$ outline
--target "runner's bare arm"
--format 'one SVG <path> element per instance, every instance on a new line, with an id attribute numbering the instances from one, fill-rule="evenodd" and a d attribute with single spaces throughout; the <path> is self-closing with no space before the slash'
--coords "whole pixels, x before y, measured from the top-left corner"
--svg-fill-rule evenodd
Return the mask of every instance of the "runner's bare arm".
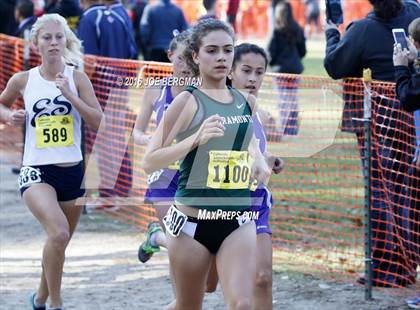
<path id="1" fill-rule="evenodd" d="M 264 156 L 261 152 L 259 146 L 258 140 L 256 138 L 254 134 L 253 133 L 248 149 L 250 156 L 254 159 L 252 167 L 252 178 L 257 180 L 258 181 L 267 184 L 269 180 L 269 178 L 271 174 L 271 170 L 267 164 L 267 163 Z"/>
<path id="2" fill-rule="evenodd" d="M 258 115 L 260 119 L 262 124 L 266 130 L 268 129 L 270 129 L 266 127 L 268 126 L 274 122 L 274 120 L 270 112 L 267 111 L 260 108 L 258 110 Z"/>
<path id="3" fill-rule="evenodd" d="M 147 174 L 167 166 L 172 163 L 184 157 L 193 147 L 193 142 L 191 137 L 184 140 L 172 146 L 172 142 L 180 132 L 185 131 L 185 130 L 191 122 L 197 107 L 195 100 L 191 94 L 187 92 L 183 92 L 177 96 L 164 114 L 163 118 L 152 137 L 148 145 L 142 165 Z"/>
<path id="4" fill-rule="evenodd" d="M 145 145 L 149 142 L 151 137 L 145 134 L 147 130 L 149 122 L 153 112 L 153 104 L 159 96 L 160 90 L 159 88 L 147 88 L 144 93 L 139 113 L 137 117 L 136 122 L 134 127 L 133 136 L 134 140 L 136 143 Z"/>
<path id="5" fill-rule="evenodd" d="M 9 109 L 15 101 L 22 94 L 25 87 L 28 79 L 29 74 L 26 70 L 26 72 L 21 72 L 14 74 L 7 84 L 6 87 L 0 95 L 0 120 L 13 123 L 15 125 L 19 125 L 24 123 L 25 117 L 25 110 L 19 110 L 13 111 Z"/>
<path id="6" fill-rule="evenodd" d="M 64 96 L 72 103 L 79 113 L 82 118 L 91 126 L 95 129 L 98 129 L 104 116 L 101 108 L 94 92 L 93 87 L 90 81 L 87 76 L 84 72 L 74 71 L 74 78 L 76 86 L 79 96 L 76 95 L 69 90 L 68 83 L 67 79 L 61 74 L 57 74 L 56 81 L 57 87 L 61 90 Z"/>

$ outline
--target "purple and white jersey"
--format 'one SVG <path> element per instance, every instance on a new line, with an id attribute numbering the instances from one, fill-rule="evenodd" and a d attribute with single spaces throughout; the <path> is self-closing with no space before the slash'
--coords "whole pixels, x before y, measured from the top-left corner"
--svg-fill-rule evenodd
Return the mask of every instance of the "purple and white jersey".
<path id="1" fill-rule="evenodd" d="M 154 172 L 147 177 L 148 188 L 145 195 L 145 202 L 149 203 L 153 203 L 161 201 L 172 201 L 175 194 L 177 188 L 178 178 L 179 174 L 177 170 L 166 168 Z M 153 109 L 157 114 L 156 119 L 158 125 L 161 121 L 165 112 L 173 100 L 174 99 L 171 92 L 171 87 L 167 85 L 161 87 L 160 94 L 158 98 L 153 105 Z"/>
<path id="2" fill-rule="evenodd" d="M 161 91 L 159 97 L 155 102 L 153 105 L 153 109 L 157 114 L 156 118 L 157 124 L 158 126 L 161 120 L 162 120 L 163 114 L 167 109 L 174 98 L 173 97 L 171 91 L 171 87 L 168 85 L 164 85 L 166 86 L 161 87 Z"/>
<path id="3" fill-rule="evenodd" d="M 264 154 L 266 150 L 266 137 L 263 126 L 259 117 L 258 112 L 254 117 L 253 115 L 254 127 L 255 138 L 259 140 L 259 145 L 261 153 Z"/>
<path id="4" fill-rule="evenodd" d="M 260 183 L 255 191 L 251 191 L 252 206 L 251 210 L 255 212 L 259 212 L 258 220 L 256 220 L 257 234 L 265 233 L 272 234 L 271 230 L 269 226 L 269 215 L 273 200 L 270 192 L 266 186 Z M 259 146 L 261 153 L 265 154 L 266 148 L 266 137 L 263 126 L 258 114 L 253 116 L 254 126 L 254 130 L 255 136 L 259 141 Z"/>
<path id="5" fill-rule="evenodd" d="M 266 137 L 262 123 L 258 114 L 257 112 L 257 114 L 253 116 L 254 133 L 257 140 L 258 138 L 259 142 L 259 147 L 262 154 L 264 154 L 266 150 L 266 146 L 267 140 L 266 142 Z M 264 187 L 263 185 L 259 184 L 258 187 L 259 189 L 263 189 Z M 254 192 L 250 192 L 253 194 L 254 194 Z"/>

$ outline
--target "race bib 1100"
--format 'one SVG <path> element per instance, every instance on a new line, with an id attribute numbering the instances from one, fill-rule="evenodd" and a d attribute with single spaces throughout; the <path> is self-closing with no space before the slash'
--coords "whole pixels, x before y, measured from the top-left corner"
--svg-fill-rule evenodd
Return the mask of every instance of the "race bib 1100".
<path id="1" fill-rule="evenodd" d="M 244 189 L 249 187 L 250 183 L 251 168 L 249 159 L 249 155 L 247 151 L 209 151 L 209 160 L 208 171 L 207 186 L 216 189 Z"/>

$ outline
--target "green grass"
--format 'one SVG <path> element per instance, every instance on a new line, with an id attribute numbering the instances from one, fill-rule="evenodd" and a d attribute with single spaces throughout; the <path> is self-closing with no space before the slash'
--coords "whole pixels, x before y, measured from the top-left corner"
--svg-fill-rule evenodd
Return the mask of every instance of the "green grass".
<path id="1" fill-rule="evenodd" d="M 282 251 L 276 251 L 279 263 L 289 269 L 304 271 L 304 269 L 313 270 L 324 264 L 329 271 L 350 272 L 361 267 L 363 248 L 363 229 L 362 225 L 364 197 L 363 179 L 360 158 L 355 135 L 340 131 L 343 103 L 340 93 L 340 86 L 325 80 L 305 78 L 301 79 L 301 86 L 298 93 L 299 109 L 299 137 L 284 137 L 281 142 L 269 144 L 269 150 L 282 157 L 285 161 L 286 166 L 281 174 L 272 176 L 270 186 L 273 192 L 274 206 L 271 212 L 271 222 L 273 229 L 274 243 L 282 247 Z M 325 42 L 321 40 L 308 41 L 308 53 L 304 60 L 305 70 L 303 75 L 328 77 L 323 65 L 325 50 Z M 272 81 L 268 78 L 259 96 L 261 107 L 276 117 L 279 101 L 276 88 L 272 86 Z"/>
<path id="2" fill-rule="evenodd" d="M 274 206 L 271 212 L 271 222 L 274 244 L 280 246 L 281 250 L 275 250 L 276 266 L 282 266 L 287 270 L 294 270 L 302 272 L 336 272 L 353 273 L 361 270 L 363 262 L 363 228 L 362 223 L 364 194 L 362 173 L 356 144 L 351 135 L 339 133 L 334 143 L 326 149 L 309 158 L 286 158 L 284 172 L 271 178 L 270 187 L 273 193 Z"/>
<path id="3" fill-rule="evenodd" d="M 305 235 L 306 242 L 320 243 L 330 238 L 332 242 L 332 246 L 339 245 L 340 241 L 355 242 L 360 242 L 364 199 L 363 179 L 360 160 L 355 135 L 341 132 L 336 127 L 335 138 L 329 146 L 308 158 L 286 157 L 286 166 L 283 173 L 273 178 L 272 186 L 275 198 L 279 203 L 279 208 L 274 210 L 274 217 L 287 218 L 287 225 L 283 225 L 282 230 L 279 237 L 292 241 L 298 241 L 304 239 L 300 236 Z M 315 88 L 299 92 L 300 111 L 308 111 L 312 116 L 314 111 L 321 110 L 318 118 L 307 119 L 305 123 L 314 122 L 314 126 L 309 126 L 309 134 L 306 143 L 311 142 L 310 138 L 314 138 L 313 144 L 317 143 L 316 133 L 326 126 L 327 120 L 341 120 L 342 106 L 341 98 L 335 94 L 333 89 L 324 94 L 324 106 L 315 99 L 321 97 Z M 307 41 L 307 54 L 303 61 L 305 69 L 303 75 L 328 77 L 323 65 L 323 61 L 325 54 L 325 39 Z M 296 230 L 299 230 L 299 234 L 295 234 Z M 281 207 L 287 204 L 288 208 Z"/>
<path id="4" fill-rule="evenodd" d="M 284 216 L 288 218 L 288 222 L 305 225 L 309 221 L 302 218 L 311 218 L 319 220 L 309 224 L 320 228 L 330 226 L 332 222 L 337 224 L 335 228 L 344 235 L 354 233 L 355 224 L 359 224 L 363 203 L 363 181 L 359 158 L 355 143 L 342 143 L 338 141 L 325 150 L 310 158 L 285 158 L 286 165 L 282 174 L 272 177 L 271 187 L 274 193 L 274 197 L 279 203 L 279 207 L 273 211 L 280 217 Z M 302 233 L 313 234 L 319 237 L 330 237 L 329 232 L 320 230 L 315 234 L 310 228 Z M 281 205 L 286 203 L 290 206 L 286 211 Z M 293 230 L 293 226 L 287 225 L 283 228 Z"/>
<path id="5" fill-rule="evenodd" d="M 314 40 L 309 40 L 306 42 L 307 46 L 307 53 L 303 60 L 304 70 L 303 74 L 305 75 L 320 76 L 324 76 L 322 77 L 328 76 L 323 66 L 323 60 L 325 56 L 325 42 L 324 38 L 321 39 Z"/>

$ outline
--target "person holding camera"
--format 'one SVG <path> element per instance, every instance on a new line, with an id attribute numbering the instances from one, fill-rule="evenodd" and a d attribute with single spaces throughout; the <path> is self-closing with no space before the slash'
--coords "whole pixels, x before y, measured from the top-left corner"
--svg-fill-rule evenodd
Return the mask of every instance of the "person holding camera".
<path id="1" fill-rule="evenodd" d="M 404 176 L 408 170 L 411 150 L 401 148 L 409 148 L 410 146 L 398 143 L 400 132 L 405 133 L 404 129 L 393 130 L 387 123 L 391 121 L 396 122 L 395 118 L 398 111 L 398 102 L 377 96 L 385 91 L 383 87 L 375 85 L 372 101 L 373 145 L 371 157 L 372 177 L 372 241 L 373 285 L 389 287 L 402 286 L 416 282 L 409 274 L 410 268 L 404 259 L 404 250 L 401 246 L 395 233 L 403 231 L 407 228 L 397 224 L 409 221 L 400 219 L 400 214 L 405 213 L 404 201 Z M 341 39 L 336 24 L 328 20 L 325 29 L 327 39 L 326 56 L 324 60 L 324 66 L 329 75 L 334 79 L 338 79 L 350 77 L 362 77 L 363 69 L 368 68 L 372 71 L 372 79 L 394 82 L 394 69 L 392 63 L 393 46 L 394 42 L 392 29 L 401 28 L 406 31 L 411 21 L 420 16 L 420 5 L 414 1 L 390 0 L 368 0 L 373 6 L 373 11 L 368 14 L 366 18 L 350 23 Z M 344 105 L 342 129 L 356 134 L 364 168 L 367 164 L 364 148 L 364 140 L 363 123 L 354 120 L 354 118 L 363 118 L 363 96 L 348 91 L 363 86 L 361 81 L 353 81 L 349 83 L 344 82 Z M 358 282 L 364 283 L 363 276 Z M 407 124 L 408 122 L 402 121 L 398 124 Z"/>
<path id="2" fill-rule="evenodd" d="M 408 49 L 403 49 L 400 43 L 394 45 L 394 49 L 393 60 L 395 72 L 396 90 L 397 96 L 403 109 L 409 112 L 414 112 L 414 123 L 416 134 L 416 148 L 413 161 L 406 179 L 408 194 L 408 198 L 406 204 L 410 213 L 411 222 L 409 227 L 406 247 L 410 256 L 412 261 L 411 272 L 414 278 L 416 275 L 417 264 L 420 260 L 420 190 L 420 16 L 410 23 L 409 30 L 410 39 L 406 40 Z M 408 306 L 417 305 L 420 309 L 420 294 L 417 298 L 407 300 Z"/>

